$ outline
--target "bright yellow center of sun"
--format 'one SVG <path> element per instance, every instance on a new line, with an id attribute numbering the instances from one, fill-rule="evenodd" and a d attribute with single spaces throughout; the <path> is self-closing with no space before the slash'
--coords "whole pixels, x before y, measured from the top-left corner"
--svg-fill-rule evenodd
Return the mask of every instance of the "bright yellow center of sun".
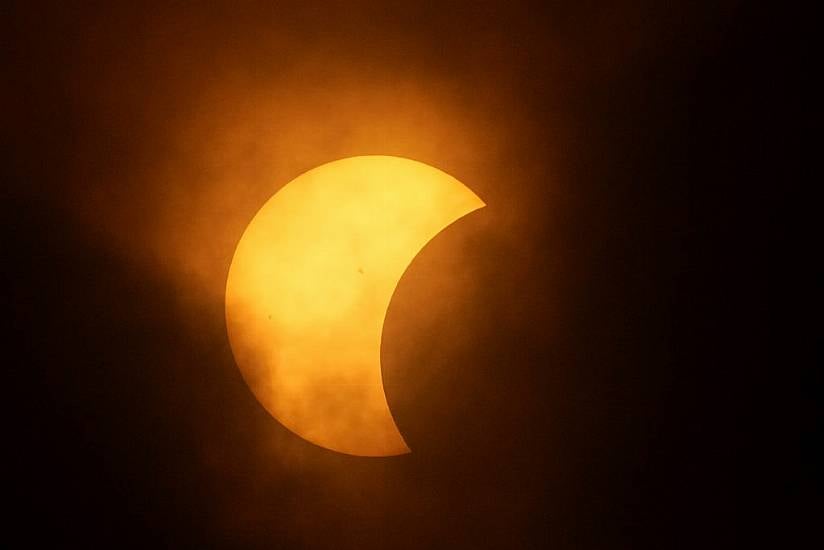
<path id="1" fill-rule="evenodd" d="M 231 264 L 226 289 L 226 320 L 232 351 L 248 385 L 265 408 L 286 427 L 307 440 L 330 449 L 354 455 L 385 456 L 410 452 L 396 427 L 384 395 L 380 363 L 381 336 L 387 308 L 402 274 L 425 244 L 450 223 L 485 205 L 476 195 L 456 179 L 428 165 L 398 157 L 364 156 L 331 162 L 304 173 L 278 191 L 252 219 L 241 238 Z"/>

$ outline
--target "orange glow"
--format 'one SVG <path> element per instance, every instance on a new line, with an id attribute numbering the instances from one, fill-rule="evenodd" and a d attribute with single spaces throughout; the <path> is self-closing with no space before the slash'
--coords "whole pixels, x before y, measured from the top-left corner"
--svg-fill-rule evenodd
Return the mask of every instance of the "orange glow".
<path id="1" fill-rule="evenodd" d="M 392 295 L 403 273 L 422 248 L 446 226 L 485 204 L 460 181 L 426 164 L 391 156 L 360 156 L 324 164 L 297 177 L 266 202 L 247 227 L 236 248 L 226 284 L 226 321 L 233 354 L 247 383 L 263 406 L 286 427 L 310 442 L 335 451 L 361 456 L 389 456 L 410 452 L 395 424 L 384 395 L 381 373 L 380 354 L 383 323 Z"/>

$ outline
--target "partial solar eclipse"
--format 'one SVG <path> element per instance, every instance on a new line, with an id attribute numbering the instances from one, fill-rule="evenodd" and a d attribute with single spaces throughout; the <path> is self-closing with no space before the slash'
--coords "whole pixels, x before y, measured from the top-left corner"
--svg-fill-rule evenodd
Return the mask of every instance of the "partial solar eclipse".
<path id="1" fill-rule="evenodd" d="M 234 357 L 247 384 L 267 411 L 292 432 L 321 447 L 358 456 L 391 456 L 410 452 L 392 417 L 383 389 L 380 359 L 383 325 L 390 301 L 401 276 L 421 249 L 444 228 L 467 214 L 486 205 L 472 191 L 455 178 L 429 165 L 403 158 L 387 156 L 359 156 L 327 163 L 298 176 L 269 199 L 253 218 L 239 241 L 229 270 L 225 297 L 227 329 Z"/>

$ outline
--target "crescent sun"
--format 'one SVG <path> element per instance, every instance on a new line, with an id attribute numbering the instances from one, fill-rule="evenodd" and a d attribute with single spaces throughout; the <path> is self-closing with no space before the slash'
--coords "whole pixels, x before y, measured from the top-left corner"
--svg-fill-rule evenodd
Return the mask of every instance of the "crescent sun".
<path id="1" fill-rule="evenodd" d="M 267 201 L 250 222 L 237 245 L 228 274 L 225 298 L 226 325 L 232 352 L 247 385 L 270 414 L 296 435 L 327 449 L 358 456 L 392 456 L 410 452 L 392 417 L 383 389 L 380 359 L 381 339 L 386 312 L 400 278 L 421 249 L 446 226 L 486 204 L 467 187 L 448 174 L 420 162 L 392 156 L 358 156 L 327 163 L 298 176 Z"/>

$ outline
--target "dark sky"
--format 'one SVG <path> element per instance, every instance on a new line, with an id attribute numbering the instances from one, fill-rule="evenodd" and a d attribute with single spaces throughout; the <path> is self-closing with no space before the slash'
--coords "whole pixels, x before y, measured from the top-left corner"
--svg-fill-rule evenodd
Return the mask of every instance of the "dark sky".
<path id="1" fill-rule="evenodd" d="M 775 15 L 740 3 L 586 2 L 544 5 L 406 3 L 256 3 L 48 5 L 28 2 L 3 8 L 3 44 L 11 77 L 3 92 L 8 185 L 4 184 L 11 350 L 6 400 L 12 406 L 4 445 L 11 475 L 9 525 L 31 543 L 76 541 L 92 546 L 259 548 L 506 548 L 605 549 L 736 547 L 751 528 L 740 503 L 749 497 L 743 426 L 753 405 L 752 386 L 765 380 L 770 353 L 768 257 L 774 242 L 771 208 L 782 192 L 773 184 L 784 172 L 768 143 L 777 133 L 789 136 L 793 105 L 779 100 L 791 66 L 762 30 Z M 382 354 L 388 400 L 412 455 L 367 460 L 326 451 L 295 437 L 267 414 L 244 384 L 233 360 L 224 328 L 222 290 L 234 246 L 254 211 L 283 184 L 322 162 L 359 154 L 393 154 L 421 160 L 457 176 L 489 204 L 435 238 L 404 275 L 388 312 Z"/>

